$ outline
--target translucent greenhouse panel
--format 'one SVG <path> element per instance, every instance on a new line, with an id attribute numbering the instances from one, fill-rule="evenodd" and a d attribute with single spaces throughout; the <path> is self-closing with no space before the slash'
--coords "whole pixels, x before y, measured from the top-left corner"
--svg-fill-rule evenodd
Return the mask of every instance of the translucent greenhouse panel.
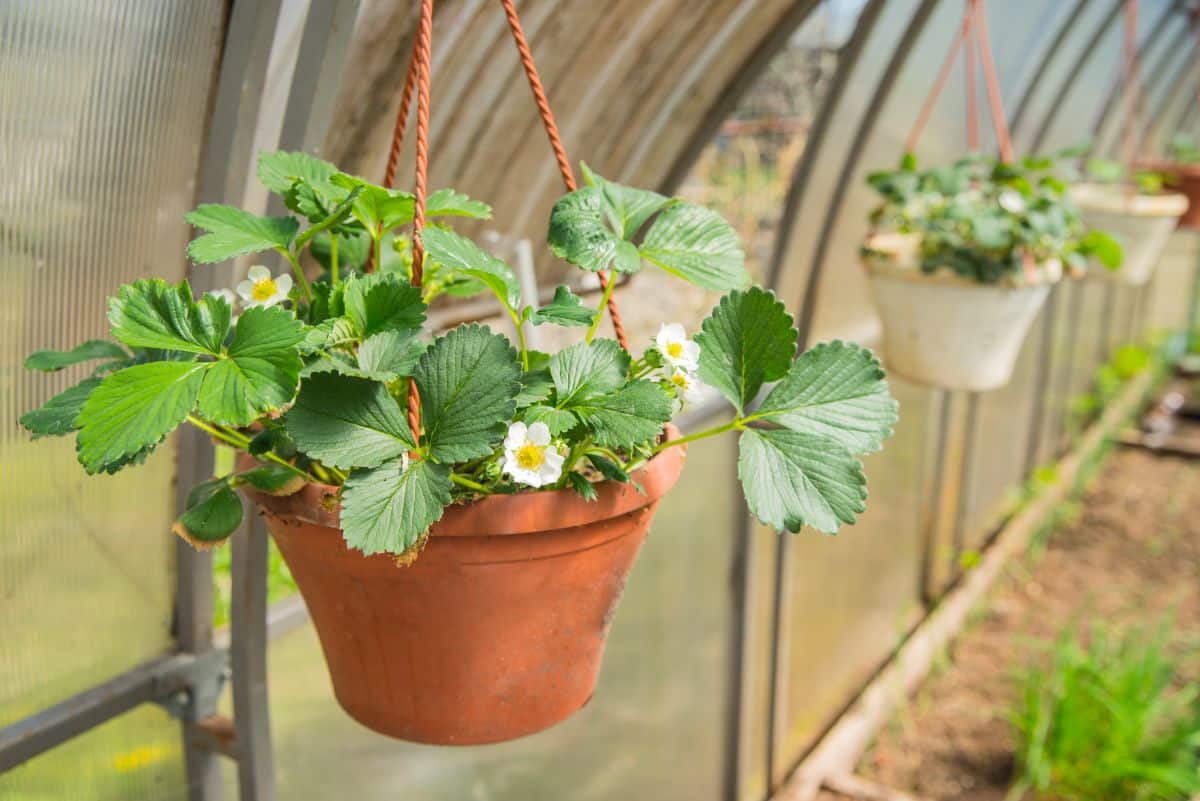
<path id="1" fill-rule="evenodd" d="M 173 446 L 164 443 L 141 470 L 89 479 L 75 461 L 72 440 L 34 442 L 15 422 L 19 416 L 87 375 L 86 365 L 54 375 L 30 375 L 20 367 L 25 356 L 39 348 L 65 348 L 106 334 L 104 299 L 122 282 L 150 274 L 182 275 L 187 230 L 181 219 L 191 201 L 224 5 L 220 0 L 29 1 L 0 4 L 0 140 L 5 168 L 0 174 L 0 275 L 6 288 L 0 309 L 0 507 L 0 725 L 9 724 L 170 649 L 173 596 Z M 109 785 L 97 778 L 120 748 L 89 756 L 86 745 L 72 745 L 77 763 L 96 767 L 86 775 L 68 768 L 71 762 L 38 761 L 0 778 L 1 798 L 137 799 L 169 797 L 169 787 L 142 793 L 139 783 Z M 120 742 L 137 748 L 133 723 L 113 726 Z M 58 774 L 57 794 L 39 795 L 44 775 Z M 80 740 L 101 749 L 108 735 Z"/>
<path id="2" fill-rule="evenodd" d="M 732 674 L 731 665 L 734 600 L 731 577 L 739 507 L 735 502 L 736 439 L 729 436 L 693 445 L 680 482 L 660 507 L 650 535 L 630 579 L 611 631 L 598 689 L 590 704 L 573 718 L 545 732 L 504 744 L 478 747 L 442 748 L 408 744 L 378 736 L 353 722 L 335 703 L 316 636 L 309 624 L 274 641 L 269 652 L 270 695 L 280 798 L 296 801 L 321 801 L 344 797 L 351 787 L 356 801 L 390 801 L 398 797 L 451 801 L 474 798 L 496 801 L 618 801 L 646 798 L 686 801 L 721 800 L 732 746 L 728 738 Z"/>
<path id="3" fill-rule="evenodd" d="M 106 723 L 0 777 L 0 798 L 11 801 L 183 801 L 188 797 L 183 773 L 182 744 L 178 722 L 158 707 L 142 707 Z"/>
<path id="4" fill-rule="evenodd" d="M 1186 327 L 1193 288 L 1193 281 L 1200 258 L 1200 237 L 1191 232 L 1182 231 L 1174 234 L 1170 239 L 1159 266 L 1147 290 L 1143 326 L 1149 332 L 1181 330 Z"/>
<path id="5" fill-rule="evenodd" d="M 1040 314 L 1026 338 L 1016 364 L 1011 384 L 997 390 L 979 394 L 976 399 L 975 422 L 968 451 L 970 456 L 966 469 L 966 500 L 957 537 L 967 558 L 981 547 L 1015 499 L 1015 494 L 1024 478 L 1029 438 L 1035 419 L 1034 399 L 1038 397 L 1037 374 L 1045 343 L 1043 320 Z"/>
<path id="6" fill-rule="evenodd" d="M 855 526 L 845 528 L 834 538 L 806 529 L 790 541 L 786 571 L 778 705 L 780 729 L 775 756 L 775 781 L 780 780 L 797 758 L 841 709 L 852 694 L 886 658 L 920 613 L 918 592 L 922 545 L 919 519 L 930 391 L 893 378 L 890 385 L 903 410 L 894 436 L 885 443 L 885 449 L 862 460 L 870 488 L 867 511 Z"/>

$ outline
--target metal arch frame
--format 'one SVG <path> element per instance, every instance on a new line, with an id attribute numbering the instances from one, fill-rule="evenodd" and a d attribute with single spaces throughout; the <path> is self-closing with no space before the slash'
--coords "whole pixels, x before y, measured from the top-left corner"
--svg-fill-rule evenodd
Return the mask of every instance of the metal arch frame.
<path id="1" fill-rule="evenodd" d="M 1184 79 L 1194 67 L 1194 59 L 1197 53 L 1197 44 L 1194 36 L 1190 36 L 1185 27 L 1178 38 L 1185 40 L 1181 42 L 1182 58 L 1175 54 L 1180 51 L 1167 48 L 1164 68 L 1170 64 L 1170 57 L 1174 56 L 1176 62 L 1174 72 L 1155 103 L 1153 109 L 1144 115 L 1145 120 L 1141 130 L 1137 133 L 1136 140 L 1139 151 L 1162 127 L 1162 118 L 1169 107 L 1178 99 L 1180 90 L 1188 84 Z"/>
<path id="2" fill-rule="evenodd" d="M 691 168 L 745 93 L 754 84 L 795 31 L 823 0 L 796 0 L 764 40 L 759 43 L 719 94 L 669 169 L 657 190 L 671 196 L 680 186 Z"/>
<path id="3" fill-rule="evenodd" d="M 1156 47 L 1159 41 L 1169 28 L 1177 13 L 1183 6 L 1182 0 L 1177 0 L 1164 8 L 1162 13 L 1152 26 L 1144 41 L 1140 43 L 1137 51 L 1139 62 L 1145 64 L 1152 48 Z M 1123 90 L 1125 78 L 1124 74 L 1119 73 L 1105 97 L 1104 102 L 1098 110 L 1091 127 L 1094 136 L 1098 136 L 1108 119 Z M 1173 49 L 1168 46 L 1158 53 L 1154 63 L 1146 65 L 1143 74 L 1158 74 L 1167 64 Z"/>
<path id="4" fill-rule="evenodd" d="M 1052 380 L 1053 335 L 1058 316 L 1058 307 L 1062 302 L 1063 287 L 1056 287 L 1040 326 L 1042 341 L 1032 395 L 1031 429 L 1026 445 L 1025 470 L 1029 473 L 1036 465 L 1038 452 L 1043 442 L 1045 394 Z M 1041 147 L 1071 90 L 1076 84 L 1081 73 L 1097 50 L 1099 43 L 1117 21 L 1122 5 L 1121 0 L 1116 1 L 1067 72 L 1030 144 L 1030 151 Z M 1069 376 L 1074 360 L 1074 332 L 1078 327 L 1081 304 L 1082 287 L 1075 287 L 1066 312 L 1070 317 L 1064 322 L 1071 334 L 1069 347 L 1061 375 Z M 1091 135 L 1095 137 L 1106 121 L 1120 94 L 1125 76 L 1118 74 L 1102 108 L 1101 112 L 1093 122 Z M 1139 45 L 1139 53 L 1144 55 L 1165 31 L 1170 15 L 1177 9 L 1177 5 L 1169 8 Z"/>
<path id="5" fill-rule="evenodd" d="M 936 0 L 925 0 L 913 16 L 871 98 L 843 163 L 818 239 L 811 270 L 805 280 L 799 320 L 802 342 L 806 341 L 811 328 L 822 269 L 829 243 L 852 173 L 911 48 L 936 4 Z M 807 187 L 836 103 L 837 83 L 845 74 L 839 65 L 830 94 L 823 103 L 823 111 L 814 125 L 812 137 L 788 187 L 782 226 L 774 244 L 768 275 L 769 286 L 778 284 L 800 201 Z M 777 554 L 772 630 L 776 640 L 771 651 L 771 701 L 769 709 L 773 719 L 768 734 L 768 778 L 774 772 L 778 691 L 781 652 L 779 639 L 787 559 L 787 541 L 782 539 Z M 1048 114 L 1042 119 L 1033 139 L 1039 143 L 1045 138 L 1062 102 L 1073 88 L 1097 44 L 1116 20 L 1121 8 L 1121 0 L 1115 0 L 1094 35 L 1063 80 Z M 1037 67 L 1023 84 L 1012 124 L 1015 129 L 1059 49 L 1051 43 Z M 961 467 L 967 477 L 972 457 L 972 445 L 978 425 L 977 396 L 971 395 L 967 411 L 967 437 Z M 1039 382 L 1044 390 L 1048 373 L 1052 342 L 1049 337 L 1055 320 L 1055 304 L 1050 304 L 1044 317 L 1052 327 L 1044 333 L 1039 362 Z M 1051 42 L 1062 43 L 1090 0 L 1079 0 Z M 1035 454 L 1043 420 L 1036 407 L 1030 421 L 1030 454 Z M 1157 39 L 1175 7 L 1165 11 L 1152 32 L 1142 44 L 1143 51 Z M 955 542 L 962 544 L 963 508 L 960 504 L 956 518 Z M 941 494 L 936 479 L 930 495 Z M 1034 392 L 1035 399 L 1040 399 L 1040 392 Z M 884 4 L 870 4 L 877 9 Z"/>

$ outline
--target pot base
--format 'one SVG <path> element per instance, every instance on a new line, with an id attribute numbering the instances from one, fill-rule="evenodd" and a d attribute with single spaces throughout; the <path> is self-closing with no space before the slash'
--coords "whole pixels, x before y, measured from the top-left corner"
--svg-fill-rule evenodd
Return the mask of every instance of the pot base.
<path id="1" fill-rule="evenodd" d="M 660 498 L 675 482 L 683 465 L 683 446 L 664 451 L 633 477 L 645 486 L 645 496 L 626 484 L 597 484 L 599 499 L 589 504 L 570 489 L 495 497 L 449 507 L 413 564 L 400 567 L 390 555 L 364 556 L 346 546 L 327 498 L 333 488 L 309 485 L 296 495 L 280 498 L 249 493 L 263 509 L 267 524 L 306 601 L 324 651 L 339 704 L 358 722 L 384 735 L 426 744 L 467 745 L 501 742 L 536 733 L 569 717 L 589 702 L 598 677 L 607 631 L 628 575 L 644 540 Z"/>

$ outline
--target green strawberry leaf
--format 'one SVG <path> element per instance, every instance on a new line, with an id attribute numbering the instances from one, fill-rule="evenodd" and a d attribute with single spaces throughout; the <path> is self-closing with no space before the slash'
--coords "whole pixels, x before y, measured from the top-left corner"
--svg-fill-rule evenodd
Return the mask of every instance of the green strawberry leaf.
<path id="1" fill-rule="evenodd" d="M 413 195 L 400 190 L 390 190 L 344 173 L 338 173 L 331 178 L 332 183 L 347 190 L 359 189 L 359 194 L 353 205 L 352 215 L 369 231 L 376 232 L 387 231 L 412 222 L 415 209 L 415 199 Z"/>
<path id="2" fill-rule="evenodd" d="M 414 449 L 415 442 L 404 410 L 383 384 L 370 380 L 321 373 L 305 381 L 295 405 L 284 416 L 287 430 L 299 449 L 311 457 L 336 468 L 374 467 Z"/>
<path id="3" fill-rule="evenodd" d="M 516 406 L 518 410 L 536 403 L 542 402 L 548 399 L 554 387 L 553 381 L 548 368 L 532 369 L 522 374 L 519 379 L 522 387 L 516 398 Z"/>
<path id="4" fill-rule="evenodd" d="M 656 439 L 661 432 L 664 424 L 670 420 L 672 412 L 672 399 L 658 383 L 637 379 L 610 395 L 594 396 L 573 404 L 570 408 L 593 432 L 597 443 L 604 446 L 618 448 L 629 448 L 637 444 Z"/>
<path id="5" fill-rule="evenodd" d="M 173 531 L 197 548 L 208 548 L 228 538 L 242 522 L 243 508 L 241 501 L 225 478 L 219 478 L 194 486 L 188 495 L 185 512 L 172 527 Z"/>
<path id="6" fill-rule="evenodd" d="M 402 554 L 418 545 L 429 528 L 442 517 L 444 509 L 451 501 L 450 467 L 427 460 L 418 460 L 404 470 L 403 459 L 397 458 L 372 469 L 353 471 L 343 488 L 341 518 L 344 538 L 348 546 L 368 555 L 379 553 Z"/>
<path id="7" fill-rule="evenodd" d="M 108 318 L 113 335 L 127 346 L 177 351 L 218 356 L 230 327 L 233 309 L 225 299 L 214 295 L 205 295 L 197 301 L 192 296 L 192 291 L 187 281 L 173 286 L 161 279 L 144 279 L 119 287 L 117 296 L 109 299 Z"/>
<path id="8" fill-rule="evenodd" d="M 421 239 L 427 255 L 453 275 L 464 275 L 484 283 L 512 312 L 518 308 L 520 301 L 520 291 L 518 282 L 512 270 L 506 263 L 486 252 L 472 241 L 447 229 L 437 228 L 427 228 L 422 232 Z"/>
<path id="9" fill-rule="evenodd" d="M 747 428 L 740 437 L 738 471 L 749 508 L 760 521 L 781 531 L 798 532 L 804 524 L 828 534 L 836 533 L 841 523 L 852 524 L 858 514 L 865 510 L 866 480 L 858 460 L 848 451 L 826 437 L 791 430 Z"/>
<path id="10" fill-rule="evenodd" d="M 592 171 L 586 164 L 581 162 L 582 173 L 587 184 L 600 190 L 605 206 L 605 213 L 614 231 L 625 240 L 631 240 L 650 217 L 671 202 L 667 197 L 652 191 L 639 189 L 608 181 Z"/>
<path id="11" fill-rule="evenodd" d="M 743 288 L 751 281 L 744 265 L 744 256 L 736 231 L 721 215 L 707 208 L 682 201 L 667 206 L 651 225 L 640 246 L 641 256 L 667 271 L 703 288 L 718 291 Z"/>
<path id="12" fill-rule="evenodd" d="M 420 359 L 413 376 L 419 390 L 425 439 L 434 460 L 441 462 L 457 462 L 489 454 L 503 437 L 515 411 L 515 398 L 520 389 L 517 353 L 505 337 L 478 325 L 461 326 L 438 338 Z"/>
<path id="13" fill-rule="evenodd" d="M 299 491 L 306 484 L 306 479 L 300 474 L 281 465 L 273 463 L 266 463 L 236 474 L 232 478 L 236 485 L 245 484 L 269 495 L 280 496 L 287 496 Z"/>
<path id="14" fill-rule="evenodd" d="M 339 171 L 333 164 L 303 152 L 276 151 L 271 153 L 260 153 L 257 164 L 257 175 L 264 186 L 277 195 L 286 196 L 298 181 L 307 184 L 317 191 L 322 198 L 332 201 L 333 206 L 347 195 L 345 190 L 332 184 L 331 179 Z"/>
<path id="15" fill-rule="evenodd" d="M 86 400 L 76 420 L 79 430 L 77 445 L 78 459 L 90 475 L 101 471 L 158 443 L 182 422 L 195 406 L 205 375 L 206 364 L 194 362 L 160 361 L 128 367 L 107 375 Z"/>
<path id="16" fill-rule="evenodd" d="M 393 381 L 398 378 L 410 376 L 418 361 L 428 346 L 420 338 L 420 329 L 403 330 L 393 329 L 383 331 L 366 338 L 358 348 L 357 357 L 358 373 L 365 377 L 385 382 Z"/>
<path id="17" fill-rule="evenodd" d="M 220 262 L 239 256 L 269 250 L 287 250 L 299 227 L 299 222 L 294 217 L 262 217 L 235 207 L 219 204 L 202 204 L 184 218 L 188 223 L 207 232 L 191 242 L 186 250 L 194 262 L 204 264 Z"/>
<path id="18" fill-rule="evenodd" d="M 723 297 L 703 324 L 696 340 L 700 346 L 699 373 L 702 380 L 719 390 L 741 413 L 756 396 L 765 382 L 776 380 L 784 376 L 790 366 L 795 352 L 797 335 L 791 316 L 770 291 L 753 287 L 746 291 L 734 291 Z"/>
<path id="19" fill-rule="evenodd" d="M 90 377 L 50 398 L 43 406 L 25 413 L 20 419 L 20 424 L 36 438 L 47 436 L 58 436 L 67 434 L 77 430 L 77 418 L 89 396 L 101 384 L 101 377 Z"/>
<path id="20" fill-rule="evenodd" d="M 457 216 L 485 220 L 492 219 L 492 209 L 488 204 L 469 198 L 466 194 L 459 193 L 452 189 L 445 188 L 435 191 L 426 198 L 426 215 L 432 217 Z"/>
<path id="21" fill-rule="evenodd" d="M 756 412 L 749 419 L 765 419 L 795 431 L 828 437 L 853 454 L 862 454 L 879 450 L 898 419 L 898 404 L 890 395 L 884 371 L 870 350 L 857 345 L 836 341 L 817 345 L 799 357 L 782 380 L 772 389 Z"/>
<path id="22" fill-rule="evenodd" d="M 531 313 L 530 318 L 535 326 L 549 323 L 564 326 L 590 326 L 597 315 L 597 310 L 584 306 L 581 298 L 577 297 L 566 285 L 560 285 L 556 288 L 553 300 L 545 306 Z"/>
<path id="23" fill-rule="evenodd" d="M 620 224 L 620 220 L 611 221 L 613 213 L 602 189 L 595 186 L 587 186 L 561 197 L 552 209 L 547 240 L 555 255 L 577 266 L 594 272 L 612 269 L 619 272 L 636 273 L 641 269 L 641 258 L 635 245 L 614 232 L 612 224 Z"/>
<path id="24" fill-rule="evenodd" d="M 579 421 L 575 414 L 569 411 L 541 405 L 531 405 L 521 413 L 521 419 L 526 423 L 531 425 L 537 422 L 541 422 L 547 425 L 551 435 L 558 436 L 568 431 L 577 425 Z"/>
<path id="25" fill-rule="evenodd" d="M 118 345 L 106 340 L 89 340 L 68 351 L 46 350 L 39 350 L 27 357 L 24 363 L 25 369 L 47 372 L 55 372 L 69 366 L 97 359 L 126 360 L 131 357 Z"/>
<path id="26" fill-rule="evenodd" d="M 571 471 L 567 475 L 567 479 L 572 488 L 586 501 L 591 502 L 596 500 L 598 496 L 593 484 L 586 477 L 579 473 Z"/>
<path id="27" fill-rule="evenodd" d="M 243 426 L 253 422 L 264 413 L 277 411 L 290 403 L 296 393 L 302 361 L 297 347 L 304 337 L 304 326 L 287 311 L 278 307 L 254 307 L 246 310 L 239 319 L 225 357 L 204 365 L 208 368 L 198 400 L 200 413 L 207 419 L 226 425 Z"/>
<path id="28" fill-rule="evenodd" d="M 376 272 L 365 276 L 353 277 L 346 281 L 344 293 L 345 316 L 352 322 L 363 338 L 385 330 L 398 329 L 404 330 L 420 328 L 425 319 L 426 306 L 421 297 L 420 289 L 413 286 L 397 273 L 386 273 Z"/>
<path id="29" fill-rule="evenodd" d="M 568 407 L 591 397 L 613 393 L 626 383 L 631 357 L 613 340 L 599 339 L 589 343 L 576 343 L 551 356 L 549 368 L 556 388 L 558 407 Z"/>

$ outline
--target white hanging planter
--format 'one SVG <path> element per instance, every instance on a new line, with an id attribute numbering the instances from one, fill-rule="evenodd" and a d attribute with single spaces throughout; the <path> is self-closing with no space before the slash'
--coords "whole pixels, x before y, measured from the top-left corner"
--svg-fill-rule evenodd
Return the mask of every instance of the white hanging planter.
<path id="1" fill-rule="evenodd" d="M 1085 224 L 1089 228 L 1104 231 L 1115 237 L 1122 246 L 1124 260 L 1118 270 L 1111 270 L 1093 262 L 1087 276 L 1103 282 L 1131 286 L 1142 286 L 1149 280 L 1179 219 L 1188 210 L 1188 199 L 1178 192 L 1155 195 L 1129 194 L 1122 185 L 1079 184 L 1071 187 L 1070 195 L 1079 207 Z"/>
<path id="2" fill-rule="evenodd" d="M 1029 285 L 983 284 L 960 277 L 948 269 L 926 274 L 919 269 L 920 235 L 891 233 L 872 236 L 866 243 L 870 252 L 862 256 L 884 330 L 883 357 L 888 370 L 913 381 L 943 389 L 981 391 L 999 388 L 1009 382 L 1022 343 L 1035 316 L 1046 299 L 1052 284 L 1048 281 Z M 1039 274 L 1061 275 L 1061 263 L 1038 270 Z"/>

